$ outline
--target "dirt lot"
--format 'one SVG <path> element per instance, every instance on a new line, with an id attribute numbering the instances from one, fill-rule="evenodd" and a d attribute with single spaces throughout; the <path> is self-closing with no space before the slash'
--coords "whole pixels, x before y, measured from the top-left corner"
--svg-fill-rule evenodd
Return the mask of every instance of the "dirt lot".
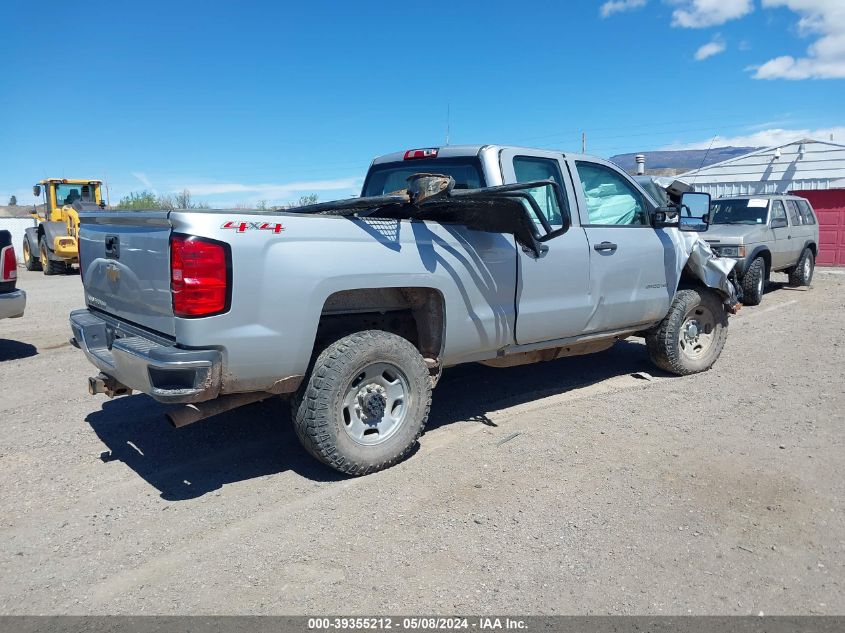
<path id="1" fill-rule="evenodd" d="M 713 371 L 688 378 L 669 378 L 653 371 L 640 341 L 625 342 L 602 354 L 507 370 L 470 366 L 448 370 L 436 392 L 429 428 L 416 454 L 398 467 L 361 479 L 344 479 L 316 463 L 299 448 L 283 401 L 262 402 L 180 430 L 171 429 L 162 417 L 163 408 L 142 394 L 114 400 L 86 395 L 85 379 L 94 372 L 80 352 L 68 345 L 67 312 L 83 303 L 79 277 L 47 277 L 22 271 L 20 284 L 30 295 L 25 318 L 0 322 L 0 613 L 398 613 L 758 614 L 845 613 L 845 439 L 845 275 L 819 274 L 810 292 L 774 285 L 759 308 L 747 308 L 732 320 L 727 347 Z M 630 376 L 642 370 L 656 374 L 651 382 Z"/>

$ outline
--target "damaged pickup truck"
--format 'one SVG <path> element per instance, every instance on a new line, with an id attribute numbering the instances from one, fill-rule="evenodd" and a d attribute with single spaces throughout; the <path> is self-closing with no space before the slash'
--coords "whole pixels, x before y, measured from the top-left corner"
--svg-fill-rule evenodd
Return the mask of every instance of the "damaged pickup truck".
<path id="1" fill-rule="evenodd" d="M 190 210 L 82 214 L 80 236 L 80 258 L 87 308 L 70 313 L 73 342 L 102 373 L 89 379 L 89 392 L 116 396 L 140 390 L 160 402 L 182 404 L 166 415 L 178 427 L 241 405 L 281 394 L 290 395 L 296 431 L 308 452 L 344 474 L 361 475 L 389 467 L 407 455 L 426 425 L 432 391 L 444 368 L 469 362 L 505 367 L 600 351 L 629 336 L 645 336 L 649 355 L 657 366 L 678 376 L 706 370 L 718 359 L 727 335 L 728 314 L 737 304 L 729 275 L 733 262 L 717 258 L 695 232 L 708 228 L 709 195 L 685 192 L 678 207 L 659 207 L 635 181 L 613 164 L 596 158 L 543 150 L 487 145 L 410 150 L 375 159 L 366 177 L 361 198 L 306 206 L 292 211 Z"/>

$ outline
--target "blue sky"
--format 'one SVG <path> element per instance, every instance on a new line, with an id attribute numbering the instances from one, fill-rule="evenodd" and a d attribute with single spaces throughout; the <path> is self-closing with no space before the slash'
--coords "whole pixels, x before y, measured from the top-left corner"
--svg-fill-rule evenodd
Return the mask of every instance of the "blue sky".
<path id="1" fill-rule="evenodd" d="M 581 130 L 587 133 L 588 153 L 600 155 L 674 147 L 706 147 L 715 134 L 725 144 L 775 144 L 805 135 L 845 138 L 845 7 L 843 0 L 631 0 L 552 2 L 461 1 L 413 3 L 391 1 L 227 2 L 204 1 L 86 2 L 7 0 L 0 50 L 2 84 L 0 99 L 0 205 L 14 192 L 20 204 L 32 203 L 31 184 L 45 176 L 104 178 L 109 184 L 112 203 L 125 193 L 149 188 L 165 194 L 188 186 L 196 197 L 217 206 L 289 201 L 311 192 L 326 200 L 356 194 L 371 157 L 394 150 L 444 144 L 449 109 L 451 143 L 508 143 L 579 150 Z"/>

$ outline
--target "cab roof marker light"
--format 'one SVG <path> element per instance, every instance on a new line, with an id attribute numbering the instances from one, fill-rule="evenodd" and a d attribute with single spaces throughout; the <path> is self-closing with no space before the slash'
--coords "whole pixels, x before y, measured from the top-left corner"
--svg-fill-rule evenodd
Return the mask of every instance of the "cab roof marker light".
<path id="1" fill-rule="evenodd" d="M 438 154 L 438 148 L 425 148 L 421 149 L 415 149 L 407 150 L 404 155 L 404 160 L 420 159 L 429 158 L 436 158 Z"/>

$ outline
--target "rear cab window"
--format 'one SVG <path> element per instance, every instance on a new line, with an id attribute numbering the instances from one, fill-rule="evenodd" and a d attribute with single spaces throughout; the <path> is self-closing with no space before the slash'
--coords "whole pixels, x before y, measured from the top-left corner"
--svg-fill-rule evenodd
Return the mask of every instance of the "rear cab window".
<path id="1" fill-rule="evenodd" d="M 477 156 L 462 157 L 415 159 L 371 165 L 362 190 L 363 197 L 379 196 L 402 190 L 407 188 L 408 178 L 414 174 L 425 173 L 448 175 L 455 179 L 455 189 L 472 189 L 484 187 L 485 183 L 480 161 Z"/>

